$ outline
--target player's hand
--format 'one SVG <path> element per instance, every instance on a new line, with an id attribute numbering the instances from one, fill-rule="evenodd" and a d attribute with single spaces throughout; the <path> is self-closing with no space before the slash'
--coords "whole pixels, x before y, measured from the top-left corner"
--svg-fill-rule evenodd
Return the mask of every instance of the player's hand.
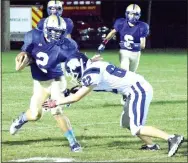
<path id="1" fill-rule="evenodd" d="M 103 60 L 103 59 L 100 54 L 98 54 L 94 55 L 91 59 L 91 62 L 94 62 Z"/>
<path id="2" fill-rule="evenodd" d="M 15 60 L 16 68 L 15 67 L 16 71 L 19 71 L 23 69 L 31 63 L 32 63 L 32 58 L 25 52 L 21 52 L 16 56 Z"/>
<path id="3" fill-rule="evenodd" d="M 74 94 L 82 87 L 78 85 L 76 86 L 75 86 L 70 89 L 70 93 Z"/>
<path id="4" fill-rule="evenodd" d="M 48 109 L 54 108 L 58 105 L 56 105 L 56 100 L 48 99 L 50 100 L 45 101 L 42 106 L 45 108 L 50 108 Z"/>
<path id="5" fill-rule="evenodd" d="M 98 47 L 98 51 L 100 52 L 104 51 L 105 47 L 105 45 L 103 43 L 99 45 L 101 46 Z"/>

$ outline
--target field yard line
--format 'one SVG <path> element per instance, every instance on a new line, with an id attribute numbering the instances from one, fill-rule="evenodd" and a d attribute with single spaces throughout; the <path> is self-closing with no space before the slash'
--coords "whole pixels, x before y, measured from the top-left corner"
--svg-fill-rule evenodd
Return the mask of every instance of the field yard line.
<path id="1" fill-rule="evenodd" d="M 45 161 L 45 160 L 56 162 L 81 162 L 79 161 L 77 161 L 71 158 L 57 158 L 53 157 L 55 158 L 51 157 L 31 157 L 33 158 L 20 159 L 7 161 L 10 162 L 22 162 L 37 161 Z M 161 156 L 147 157 L 143 157 L 131 158 L 127 158 L 114 160 L 110 160 L 96 161 L 88 161 L 91 162 L 113 162 L 128 161 L 133 161 L 148 160 L 148 159 L 153 161 L 155 159 L 170 158 L 167 155 L 165 156 Z M 81 161 L 83 162 L 89 162 L 87 161 Z"/>
<path id="2" fill-rule="evenodd" d="M 51 157 L 31 157 L 33 158 L 20 159 L 7 161 L 10 162 L 22 162 L 37 161 L 44 161 L 47 160 L 45 161 L 49 160 L 47 161 L 60 162 L 72 162 L 75 160 L 71 158 L 57 158 L 53 157 L 55 158 Z"/>

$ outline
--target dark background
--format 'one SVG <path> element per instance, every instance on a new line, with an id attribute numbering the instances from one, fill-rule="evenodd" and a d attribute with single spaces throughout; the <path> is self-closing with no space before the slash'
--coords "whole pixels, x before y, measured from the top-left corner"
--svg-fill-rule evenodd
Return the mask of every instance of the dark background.
<path id="1" fill-rule="evenodd" d="M 147 47 L 150 48 L 187 48 L 187 30 L 188 32 L 187 23 L 187 4 L 188 4 L 186 0 L 172 0 L 174 1 L 166 0 L 153 0 L 152 3 L 151 13 L 150 30 L 150 34 L 147 40 Z M 130 1 L 126 0 L 102 0 L 101 9 L 101 17 L 105 23 L 107 23 L 112 29 L 115 18 L 125 17 L 125 10 L 127 6 L 131 3 L 135 3 L 140 6 L 142 11 L 140 20 L 147 22 L 148 18 L 148 0 L 134 0 Z M 13 0 L 9 2 L 11 5 L 16 4 L 35 4 L 38 2 L 43 5 L 45 10 L 48 1 L 17 1 Z M 44 17 L 47 17 L 46 9 L 44 12 Z"/>

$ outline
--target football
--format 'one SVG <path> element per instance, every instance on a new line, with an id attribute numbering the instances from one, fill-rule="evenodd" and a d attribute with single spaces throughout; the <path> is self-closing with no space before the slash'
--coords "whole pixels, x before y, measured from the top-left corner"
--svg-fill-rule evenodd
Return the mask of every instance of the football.
<path id="1" fill-rule="evenodd" d="M 32 63 L 33 61 L 32 57 L 28 54 L 24 52 L 22 52 L 18 54 L 15 59 L 16 69 L 15 67 L 16 71 L 19 71 L 23 69 Z"/>

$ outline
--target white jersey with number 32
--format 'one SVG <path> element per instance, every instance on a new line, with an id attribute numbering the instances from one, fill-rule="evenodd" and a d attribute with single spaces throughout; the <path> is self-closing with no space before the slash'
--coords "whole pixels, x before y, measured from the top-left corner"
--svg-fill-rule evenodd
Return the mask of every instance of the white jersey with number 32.
<path id="1" fill-rule="evenodd" d="M 133 72 L 127 71 L 123 69 L 119 68 L 114 65 L 107 62 L 101 61 L 96 61 L 98 62 L 91 63 L 88 65 L 87 63 L 87 67 L 84 71 L 82 79 L 82 85 L 87 86 L 94 86 L 94 90 L 111 92 L 123 94 L 125 94 L 130 91 L 132 85 L 134 85 L 138 82 L 141 84 L 147 83 L 145 79 L 140 75 L 137 74 Z"/>

